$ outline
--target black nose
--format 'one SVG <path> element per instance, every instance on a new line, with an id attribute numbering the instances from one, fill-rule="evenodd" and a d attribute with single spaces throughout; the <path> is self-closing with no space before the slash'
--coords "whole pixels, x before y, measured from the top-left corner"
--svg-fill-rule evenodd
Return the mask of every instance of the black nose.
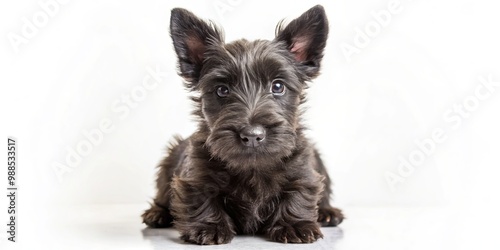
<path id="1" fill-rule="evenodd" d="M 264 127 L 263 127 L 259 125 L 254 125 L 256 126 L 247 126 L 243 128 L 240 132 L 240 137 L 244 145 L 250 147 L 256 147 L 260 145 L 265 138 L 266 134 Z"/>

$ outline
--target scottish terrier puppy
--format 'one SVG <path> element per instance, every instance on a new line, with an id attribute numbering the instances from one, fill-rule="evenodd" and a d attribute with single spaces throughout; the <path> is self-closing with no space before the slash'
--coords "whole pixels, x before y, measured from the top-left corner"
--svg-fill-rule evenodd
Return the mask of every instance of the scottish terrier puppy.
<path id="1" fill-rule="evenodd" d="M 344 218 L 340 210 L 330 205 L 330 180 L 318 153 L 304 135 L 304 127 L 301 122 L 301 105 L 306 100 L 304 91 L 308 82 L 318 75 L 328 33 L 328 21 L 323 7 L 317 5 L 286 25 L 282 22 L 277 25 L 275 39 L 271 41 L 265 40 L 248 41 L 244 39 L 225 44 L 221 30 L 184 9 L 174 8 L 171 13 L 170 32 L 178 58 L 179 74 L 185 81 L 187 88 L 195 93 L 194 101 L 197 105 L 195 115 L 199 118 L 197 131 L 187 139 L 176 138 L 168 150 L 168 156 L 160 163 L 157 181 L 157 194 L 151 207 L 142 216 L 144 223 L 154 228 L 176 226 L 184 241 L 204 245 L 229 243 L 236 234 L 264 234 L 272 240 L 287 243 L 311 243 L 322 237 L 320 226 L 337 226 Z"/>

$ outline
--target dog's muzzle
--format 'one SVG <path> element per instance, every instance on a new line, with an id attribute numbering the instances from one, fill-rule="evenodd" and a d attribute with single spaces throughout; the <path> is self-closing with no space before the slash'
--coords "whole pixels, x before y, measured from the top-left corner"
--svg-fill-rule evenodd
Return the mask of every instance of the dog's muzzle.
<path id="1" fill-rule="evenodd" d="M 260 125 L 255 125 L 251 126 L 247 126 L 242 129 L 239 134 L 242 142 L 244 146 L 251 147 L 257 147 L 261 145 L 264 140 L 266 136 L 266 132 L 264 127 Z"/>

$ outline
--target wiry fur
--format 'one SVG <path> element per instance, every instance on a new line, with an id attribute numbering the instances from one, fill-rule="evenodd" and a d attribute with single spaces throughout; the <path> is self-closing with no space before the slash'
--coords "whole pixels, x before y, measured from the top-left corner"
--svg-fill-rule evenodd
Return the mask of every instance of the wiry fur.
<path id="1" fill-rule="evenodd" d="M 230 242 L 235 234 L 264 234 L 274 241 L 297 243 L 313 242 L 322 236 L 319 226 L 336 226 L 344 219 L 341 210 L 329 206 L 330 180 L 318 153 L 303 134 L 300 104 L 304 103 L 306 83 L 318 74 L 328 32 L 328 23 L 322 6 L 315 6 L 286 26 L 280 23 L 274 41 L 259 40 L 255 41 L 239 40 L 228 44 L 224 43 L 222 32 L 213 25 L 205 22 L 183 9 L 172 9 L 171 32 L 179 62 L 179 74 L 185 79 L 187 88 L 200 94 L 193 99 L 197 105 L 195 113 L 199 118 L 198 130 L 186 140 L 178 139 L 169 147 L 168 156 L 160 163 L 157 184 L 158 191 L 151 208 L 143 214 L 143 221 L 150 227 L 168 227 L 173 225 L 180 231 L 182 240 L 198 244 L 220 244 Z M 266 139 L 257 147 L 244 146 L 238 133 L 244 126 L 261 125 L 266 130 Z M 274 96 L 269 89 L 276 78 L 285 83 L 286 91 L 282 96 Z M 216 91 L 220 85 L 229 86 L 230 95 L 223 98 L 217 96 Z"/>

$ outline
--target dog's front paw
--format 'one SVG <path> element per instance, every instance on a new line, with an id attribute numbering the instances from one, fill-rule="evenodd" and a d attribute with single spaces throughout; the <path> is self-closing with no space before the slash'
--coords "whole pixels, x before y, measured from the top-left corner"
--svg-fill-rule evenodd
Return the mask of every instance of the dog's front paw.
<path id="1" fill-rule="evenodd" d="M 210 225 L 190 228 L 183 232 L 181 232 L 181 237 L 184 241 L 201 245 L 206 245 L 225 244 L 230 242 L 234 238 L 235 232 L 228 226 L 222 224 L 217 225 Z"/>
<path id="2" fill-rule="evenodd" d="M 172 225 L 173 219 L 172 215 L 170 214 L 168 210 L 159 207 L 155 205 L 153 205 L 150 209 L 146 210 L 142 215 L 143 221 L 147 226 L 154 228 L 160 228 L 169 227 Z"/>
<path id="3" fill-rule="evenodd" d="M 329 207 L 320 207 L 318 210 L 318 222 L 323 226 L 336 226 L 340 224 L 344 219 L 345 218 L 340 209 L 327 206 Z"/>
<path id="4" fill-rule="evenodd" d="M 303 221 L 290 225 L 277 225 L 268 230 L 268 234 L 271 240 L 279 242 L 288 243 L 310 243 L 314 242 L 318 239 L 323 237 L 323 236 L 317 223 L 309 221 Z"/>

